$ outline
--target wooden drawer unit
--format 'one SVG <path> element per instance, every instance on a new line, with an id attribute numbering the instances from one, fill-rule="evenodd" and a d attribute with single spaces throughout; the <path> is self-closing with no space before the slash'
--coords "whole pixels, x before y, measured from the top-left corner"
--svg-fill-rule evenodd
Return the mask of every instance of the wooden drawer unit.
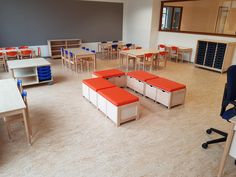
<path id="1" fill-rule="evenodd" d="M 151 86 L 153 85 L 146 84 L 145 96 L 149 98 L 154 100 L 155 102 L 157 94 L 157 90 L 156 87 Z"/>

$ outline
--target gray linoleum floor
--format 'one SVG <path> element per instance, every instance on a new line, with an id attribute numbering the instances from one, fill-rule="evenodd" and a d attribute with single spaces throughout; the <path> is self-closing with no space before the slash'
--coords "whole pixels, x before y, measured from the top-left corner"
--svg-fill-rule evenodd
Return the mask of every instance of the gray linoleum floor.
<path id="1" fill-rule="evenodd" d="M 160 68 L 153 73 L 183 83 L 187 85 L 186 105 L 176 107 L 170 110 L 148 99 L 141 97 L 141 119 L 125 124 L 118 128 L 91 104 L 81 96 L 81 80 L 92 77 L 90 72 L 76 74 L 69 70 L 65 70 L 61 66 L 60 60 L 51 61 L 55 81 L 53 85 L 44 85 L 27 87 L 29 107 L 33 130 L 33 147 L 27 145 L 23 126 L 19 123 L 13 127 L 13 142 L 9 141 L 2 120 L 0 124 L 0 177 L 7 177 L 216 177 L 219 161 L 223 152 L 223 144 L 211 145 L 208 150 L 203 150 L 200 145 L 207 140 L 217 137 L 216 135 L 206 135 L 205 130 L 211 126 L 223 130 L 228 130 L 228 123 L 222 120 L 219 115 L 223 90 L 226 79 L 226 75 L 195 68 L 192 64 L 168 62 L 167 69 Z M 232 158 L 228 158 L 225 170 L 225 177 L 236 177 L 236 167 Z M 98 60 L 98 69 L 118 68 L 118 60 Z M 0 68 L 0 79 L 9 78 L 10 74 L 4 73 Z"/>

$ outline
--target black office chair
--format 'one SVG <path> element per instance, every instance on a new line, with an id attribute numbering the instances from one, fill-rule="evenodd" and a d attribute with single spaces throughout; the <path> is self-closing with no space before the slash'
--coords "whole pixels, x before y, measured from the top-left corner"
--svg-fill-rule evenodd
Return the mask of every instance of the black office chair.
<path id="1" fill-rule="evenodd" d="M 226 83 L 223 97 L 221 111 L 220 115 L 221 117 L 229 122 L 231 121 L 229 120 L 235 116 L 236 116 L 236 65 L 232 65 L 228 70 L 227 73 L 227 83 Z M 224 137 L 218 139 L 212 140 L 202 144 L 202 148 L 207 149 L 209 144 L 213 144 L 223 142 L 225 142 L 227 138 L 228 134 L 222 131 L 212 128 L 211 128 L 206 131 L 208 135 L 209 133 L 210 135 L 213 131 L 214 132 Z M 229 108 L 226 108 L 230 105 L 233 105 Z M 236 165 L 236 160 L 235 163 Z"/>

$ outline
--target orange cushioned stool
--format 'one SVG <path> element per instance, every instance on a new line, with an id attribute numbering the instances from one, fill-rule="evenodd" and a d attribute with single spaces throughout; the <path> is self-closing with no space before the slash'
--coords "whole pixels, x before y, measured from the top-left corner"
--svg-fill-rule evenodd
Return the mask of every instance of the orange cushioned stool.
<path id="1" fill-rule="evenodd" d="M 174 106 L 184 104 L 185 100 L 186 90 L 186 86 L 182 84 L 163 78 L 157 78 L 155 79 L 147 80 L 146 83 L 146 89 L 145 96 L 150 98 L 157 102 L 162 104 L 168 107 L 169 109 Z"/>
<path id="2" fill-rule="evenodd" d="M 137 97 L 125 90 L 117 87 L 113 87 L 111 88 L 105 89 L 98 91 L 98 108 L 108 117 L 119 127 L 121 123 L 124 123 L 128 121 L 136 119 L 136 120 L 139 119 L 139 98 Z"/>
<path id="3" fill-rule="evenodd" d="M 110 82 L 114 84 L 119 87 L 126 87 L 126 76 L 124 72 L 117 69 L 109 69 L 111 70 L 107 70 L 97 71 L 92 74 L 93 79 L 94 78 L 99 77 L 106 79 Z"/>
<path id="4" fill-rule="evenodd" d="M 115 85 L 106 80 L 102 78 L 91 78 L 93 79 L 89 79 L 83 80 L 82 85 L 82 93 L 84 97 L 85 97 L 96 106 L 97 106 L 97 92 L 100 90 L 108 88 L 115 87 Z"/>
<path id="5" fill-rule="evenodd" d="M 138 91 L 136 92 L 143 94 L 141 95 L 145 95 L 145 86 L 146 86 L 145 82 L 148 80 L 158 78 L 158 76 L 152 74 L 144 71 L 134 71 L 132 72 L 128 72 L 127 75 L 127 87 L 130 87 L 128 88 L 135 90 L 133 91 Z"/>

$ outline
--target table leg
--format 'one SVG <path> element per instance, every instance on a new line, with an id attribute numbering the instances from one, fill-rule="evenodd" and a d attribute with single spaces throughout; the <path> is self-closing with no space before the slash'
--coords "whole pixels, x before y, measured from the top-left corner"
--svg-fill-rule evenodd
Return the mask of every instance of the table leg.
<path id="1" fill-rule="evenodd" d="M 219 169 L 217 177 L 222 177 L 226 161 L 229 154 L 230 147 L 233 139 L 234 133 L 234 125 L 232 122 L 230 125 L 230 129 L 228 134 L 227 139 L 224 150 L 220 163 Z"/>
<path id="2" fill-rule="evenodd" d="M 189 64 L 191 62 L 192 52 L 191 50 L 189 53 Z"/>
<path id="3" fill-rule="evenodd" d="M 129 60 L 129 55 L 126 55 L 126 70 L 128 73 L 129 61 L 128 58 Z"/>
<path id="4" fill-rule="evenodd" d="M 97 66 L 96 55 L 93 56 L 94 64 L 94 69 L 95 71 Z"/>
<path id="5" fill-rule="evenodd" d="M 31 144 L 31 138 L 30 133 L 29 124 L 27 116 L 27 112 L 26 111 L 28 110 L 24 109 L 21 111 L 23 112 L 23 116 L 25 127 L 26 132 L 27 140 L 29 144 L 30 146 Z"/>

